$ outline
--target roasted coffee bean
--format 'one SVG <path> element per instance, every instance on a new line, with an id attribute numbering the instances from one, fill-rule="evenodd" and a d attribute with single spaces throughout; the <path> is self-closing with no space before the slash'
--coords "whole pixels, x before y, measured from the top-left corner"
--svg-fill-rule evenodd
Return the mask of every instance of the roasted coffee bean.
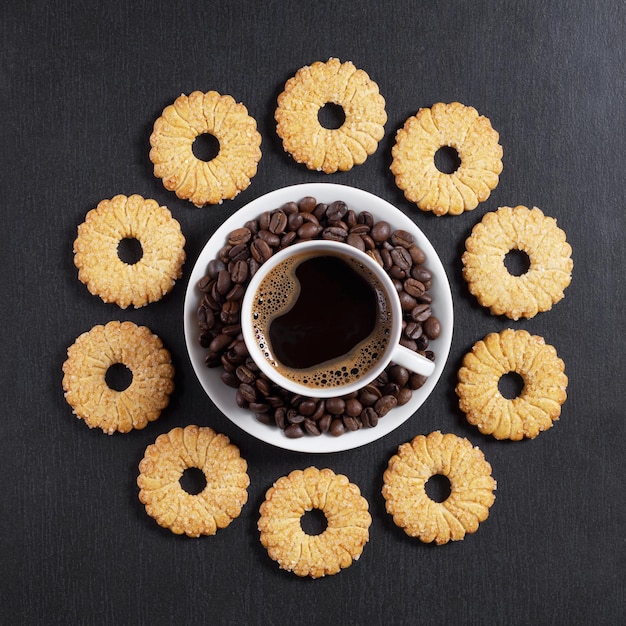
<path id="1" fill-rule="evenodd" d="M 402 309 L 404 313 L 412 312 L 416 308 L 417 304 L 416 299 L 405 291 L 401 291 L 398 295 L 400 303 Z"/>
<path id="2" fill-rule="evenodd" d="M 346 239 L 346 243 L 362 251 L 365 251 L 365 244 L 362 237 L 359 234 L 349 233 Z"/>
<path id="3" fill-rule="evenodd" d="M 255 417 L 259 422 L 269 426 L 275 424 L 273 416 L 268 412 L 255 412 Z"/>
<path id="4" fill-rule="evenodd" d="M 281 237 L 281 247 L 284 248 L 290 245 L 294 242 L 297 237 L 297 236 L 296 232 L 292 231 L 290 231 L 286 233 Z"/>
<path id="5" fill-rule="evenodd" d="M 230 345 L 232 338 L 227 335 L 223 334 L 217 334 L 211 342 L 209 346 L 209 351 L 213 353 L 220 353 Z"/>
<path id="6" fill-rule="evenodd" d="M 307 434 L 314 436 L 321 436 L 322 432 L 315 421 L 311 419 L 306 418 L 303 423 L 304 429 Z"/>
<path id="7" fill-rule="evenodd" d="M 424 284 L 416 279 L 411 277 L 406 279 L 403 284 L 403 287 L 405 291 L 415 298 L 421 297 L 425 293 L 425 289 Z"/>
<path id="8" fill-rule="evenodd" d="M 372 384 L 368 385 L 359 392 L 359 400 L 363 406 L 373 406 L 380 398 L 382 394 L 377 386 Z"/>
<path id="9" fill-rule="evenodd" d="M 233 323 L 224 325 L 221 330 L 222 333 L 230 337 L 236 337 L 240 334 L 241 330 L 241 325 L 236 321 Z M 236 303 L 239 305 L 239 302 Z"/>
<path id="10" fill-rule="evenodd" d="M 284 434 L 289 438 L 293 439 L 302 437 L 305 434 L 303 428 L 298 424 L 291 424 L 284 429 Z"/>
<path id="11" fill-rule="evenodd" d="M 416 373 L 412 373 L 409 379 L 408 385 L 409 389 L 413 390 L 417 390 L 425 384 L 427 377 Z"/>
<path id="12" fill-rule="evenodd" d="M 365 249 L 367 251 L 375 250 L 376 248 L 376 244 L 369 234 L 365 234 L 361 236 L 362 238 Z"/>
<path id="13" fill-rule="evenodd" d="M 322 238 L 326 240 L 341 242 L 346 240 L 348 233 L 345 229 L 335 226 L 325 228 L 322 232 Z"/>
<path id="14" fill-rule="evenodd" d="M 300 239 L 305 240 L 309 240 L 314 238 L 322 231 L 322 227 L 312 222 L 307 222 L 300 226 L 297 230 L 297 234 Z"/>
<path id="15" fill-rule="evenodd" d="M 294 213 L 297 213 L 299 210 L 298 204 L 294 202 L 289 202 L 284 204 L 281 208 L 281 209 L 287 216 Z"/>
<path id="16" fill-rule="evenodd" d="M 319 429 L 324 433 L 328 432 L 332 421 L 332 416 L 328 413 L 324 413 L 317 422 Z"/>
<path id="17" fill-rule="evenodd" d="M 200 291 L 205 292 L 210 290 L 211 281 L 212 281 L 211 277 L 208 275 L 204 275 L 197 283 L 197 287 Z"/>
<path id="18" fill-rule="evenodd" d="M 310 196 L 306 196 L 299 201 L 298 206 L 301 211 L 309 213 L 313 211 L 317 205 L 317 201 L 314 197 Z"/>
<path id="19" fill-rule="evenodd" d="M 425 284 L 432 280 L 432 275 L 430 271 L 425 268 L 421 266 L 414 266 L 411 272 L 411 276 L 415 279 Z"/>
<path id="20" fill-rule="evenodd" d="M 440 336 L 441 332 L 441 324 L 438 318 L 434 316 L 430 316 L 427 320 L 424 321 L 423 326 L 424 332 L 428 338 L 432 340 L 436 339 Z"/>
<path id="21" fill-rule="evenodd" d="M 234 300 L 230 300 L 225 302 L 222 307 L 222 310 L 220 314 L 220 318 L 223 323 L 229 325 L 233 324 L 239 320 L 240 302 Z"/>
<path id="22" fill-rule="evenodd" d="M 391 365 L 388 369 L 389 380 L 399 386 L 402 387 L 406 385 L 408 381 L 410 373 L 407 369 L 399 365 Z"/>
<path id="23" fill-rule="evenodd" d="M 247 227 L 243 227 L 232 231 L 228 236 L 227 240 L 229 244 L 233 245 L 246 244 L 251 239 L 252 235 L 251 231 Z"/>
<path id="24" fill-rule="evenodd" d="M 216 278 L 218 273 L 226 267 L 222 261 L 218 259 L 213 259 L 208 263 L 207 270 L 207 274 L 209 278 Z"/>
<path id="25" fill-rule="evenodd" d="M 429 344 L 429 340 L 427 336 L 423 334 L 416 340 L 416 350 L 419 351 L 425 351 Z"/>
<path id="26" fill-rule="evenodd" d="M 398 406 L 402 406 L 406 404 L 411 400 L 412 396 L 412 390 L 407 387 L 402 387 L 399 392 L 397 396 Z"/>
<path id="27" fill-rule="evenodd" d="M 238 283 L 233 286 L 233 287 L 226 295 L 226 300 L 231 301 L 235 300 L 237 301 L 242 300 L 245 292 L 245 289 L 242 284 Z"/>
<path id="28" fill-rule="evenodd" d="M 270 219 L 269 227 L 269 231 L 276 235 L 280 235 L 285 232 L 286 227 L 287 229 L 288 222 L 287 215 L 282 210 L 278 210 L 273 212 Z"/>
<path id="29" fill-rule="evenodd" d="M 244 227 L 248 228 L 253 236 L 255 234 L 258 232 L 258 224 L 257 220 L 248 220 L 244 225 Z"/>
<path id="30" fill-rule="evenodd" d="M 345 401 L 345 414 L 349 416 L 356 417 L 360 415 L 363 409 L 363 406 L 359 400 L 355 398 L 352 398 Z"/>
<path id="31" fill-rule="evenodd" d="M 256 414 L 267 413 L 270 408 L 269 404 L 261 402 L 253 402 L 248 404 L 248 409 Z"/>
<path id="32" fill-rule="evenodd" d="M 255 385 L 260 394 L 266 398 L 270 397 L 271 391 L 271 383 L 267 380 L 263 378 L 257 378 L 255 381 Z M 248 367 L 248 371 L 250 371 Z"/>
<path id="33" fill-rule="evenodd" d="M 200 306 L 197 311 L 197 317 L 198 325 L 202 331 L 210 330 L 214 326 L 215 320 L 213 311 L 209 308 L 204 306 Z"/>
<path id="34" fill-rule="evenodd" d="M 416 299 L 421 303 L 431 304 L 433 301 L 432 295 L 427 292 L 426 292 Z"/>
<path id="35" fill-rule="evenodd" d="M 408 250 L 411 257 L 414 265 L 422 265 L 426 260 L 426 256 L 424 252 L 417 245 L 413 244 L 414 245 L 409 246 Z"/>
<path id="36" fill-rule="evenodd" d="M 239 386 L 238 390 L 245 401 L 249 403 L 256 401 L 257 396 L 255 387 L 247 383 L 243 383 Z"/>
<path id="37" fill-rule="evenodd" d="M 374 219 L 371 213 L 367 211 L 361 211 L 357 216 L 357 222 L 361 224 L 365 224 L 372 228 L 374 224 Z"/>
<path id="38" fill-rule="evenodd" d="M 231 264 L 230 271 L 230 278 L 232 282 L 236 283 L 241 284 L 247 281 L 249 274 L 249 268 L 248 263 L 244 260 L 237 260 Z"/>
<path id="39" fill-rule="evenodd" d="M 315 224 L 319 226 L 319 220 L 315 214 L 313 213 L 302 213 L 302 218 L 303 216 L 304 223 L 310 222 Z"/>
<path id="40" fill-rule="evenodd" d="M 253 258 L 261 264 L 268 260 L 273 254 L 272 250 L 268 244 L 261 239 L 256 239 L 251 242 L 250 249 Z"/>
<path id="41" fill-rule="evenodd" d="M 333 201 L 328 207 L 326 211 L 326 216 L 328 220 L 333 221 L 342 220 L 348 211 L 348 208 L 345 202 L 341 201 Z"/>
<path id="42" fill-rule="evenodd" d="M 410 313 L 411 319 L 416 322 L 422 322 L 429 318 L 432 313 L 431 308 L 428 304 L 420 303 L 413 308 Z"/>
<path id="43" fill-rule="evenodd" d="M 240 383 L 236 376 L 233 372 L 223 371 L 220 376 L 222 382 L 226 385 L 233 388 L 237 388 Z"/>
<path id="44" fill-rule="evenodd" d="M 375 242 L 379 243 L 384 241 L 388 239 L 391 233 L 391 227 L 386 221 L 380 221 L 373 225 L 370 231 L 370 235 Z"/>
<path id="45" fill-rule="evenodd" d="M 302 423 L 305 419 L 305 416 L 298 412 L 294 410 L 289 410 L 287 413 L 287 421 L 292 424 L 298 424 Z"/>
<path id="46" fill-rule="evenodd" d="M 361 414 L 360 418 L 362 423 L 364 427 L 370 428 L 374 428 L 378 423 L 379 417 L 375 410 L 371 407 L 366 407 Z"/>
<path id="47" fill-rule="evenodd" d="M 296 231 L 304 224 L 304 219 L 302 213 L 293 213 L 288 216 L 288 226 L 290 230 Z"/>
<path id="48" fill-rule="evenodd" d="M 343 423 L 347 430 L 351 431 L 355 431 L 359 430 L 362 426 L 360 420 L 355 417 L 347 415 L 344 415 L 342 419 Z"/>
<path id="49" fill-rule="evenodd" d="M 385 270 L 388 271 L 392 268 L 393 264 L 393 260 L 392 260 L 390 252 L 386 248 L 380 249 L 380 256 L 382 260 L 382 265 Z"/>
<path id="50" fill-rule="evenodd" d="M 383 395 L 376 403 L 374 406 L 374 409 L 380 417 L 384 416 L 392 409 L 397 405 L 397 398 L 392 395 Z"/>
<path id="51" fill-rule="evenodd" d="M 246 260 L 250 257 L 250 251 L 247 245 L 241 244 L 232 247 L 228 253 L 228 257 L 229 261 Z"/>
<path id="52" fill-rule="evenodd" d="M 331 421 L 330 426 L 328 432 L 335 437 L 338 437 L 342 435 L 346 432 L 346 428 L 344 425 L 343 421 L 339 416 Z"/>
<path id="53" fill-rule="evenodd" d="M 271 248 L 275 248 L 279 246 L 281 240 L 279 235 L 275 234 L 268 230 L 260 230 L 257 236 L 258 239 L 261 239 L 267 243 Z"/>
<path id="54" fill-rule="evenodd" d="M 276 424 L 281 430 L 285 429 L 287 423 L 286 420 L 286 415 L 287 411 L 285 407 L 280 406 L 275 409 L 274 414 L 274 419 Z"/>
<path id="55" fill-rule="evenodd" d="M 402 335 L 400 338 L 399 343 L 406 348 L 413 351 L 417 351 L 418 350 L 418 346 L 416 341 L 409 338 L 405 335 Z"/>
<path id="56" fill-rule="evenodd" d="M 236 375 L 239 380 L 243 383 L 252 384 L 256 378 L 253 372 L 248 368 L 244 365 L 240 365 L 236 370 Z"/>
<path id="57" fill-rule="evenodd" d="M 345 216 L 344 215 L 344 220 L 350 230 L 356 226 L 357 224 L 357 219 L 356 212 L 352 209 L 348 209 L 348 210 Z"/>
<path id="58" fill-rule="evenodd" d="M 323 220 L 325 217 L 326 212 L 327 208 L 327 204 L 325 203 L 318 203 L 315 208 L 312 214 L 316 216 L 319 220 Z"/>
<path id="59" fill-rule="evenodd" d="M 391 257 L 394 264 L 399 267 L 406 272 L 410 271 L 412 265 L 411 258 L 409 253 L 406 249 L 399 246 L 395 246 L 390 252 Z"/>
<path id="60" fill-rule="evenodd" d="M 395 280 L 403 281 L 407 275 L 405 270 L 394 264 L 389 271 L 389 275 Z"/>
<path id="61" fill-rule="evenodd" d="M 400 229 L 393 232 L 391 236 L 391 243 L 395 246 L 400 246 L 408 249 L 413 243 L 413 235 L 408 232 Z"/>
<path id="62" fill-rule="evenodd" d="M 330 398 L 326 400 L 326 408 L 331 414 L 338 415 L 344 413 L 345 409 L 345 401 L 341 398 L 333 397 L 335 398 Z"/>
<path id="63" fill-rule="evenodd" d="M 219 272 L 217 278 L 217 290 L 221 295 L 225 295 L 231 288 L 232 282 L 230 274 L 228 270 L 224 269 Z"/>
<path id="64" fill-rule="evenodd" d="M 259 231 L 264 230 L 268 230 L 271 218 L 271 215 L 269 211 L 265 211 L 259 216 L 258 221 L 258 227 Z"/>
<path id="65" fill-rule="evenodd" d="M 403 332 L 406 337 L 412 340 L 417 340 L 421 336 L 423 332 L 422 323 L 418 322 L 409 322 L 406 326 Z"/>
<path id="66" fill-rule="evenodd" d="M 368 234 L 370 230 L 369 226 L 365 224 L 357 224 L 353 226 L 350 226 L 349 231 L 352 234 L 361 235 Z"/>
<path id="67" fill-rule="evenodd" d="M 317 406 L 316 401 L 309 399 L 308 400 L 304 400 L 299 404 L 298 409 L 303 416 L 310 417 L 315 413 Z"/>

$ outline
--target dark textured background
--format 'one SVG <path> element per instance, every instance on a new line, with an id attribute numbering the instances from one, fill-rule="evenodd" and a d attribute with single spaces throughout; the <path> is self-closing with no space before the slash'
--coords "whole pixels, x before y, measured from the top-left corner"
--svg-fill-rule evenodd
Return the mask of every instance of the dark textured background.
<path id="1" fill-rule="evenodd" d="M 484 624 L 617 624 L 626 621 L 624 589 L 624 280 L 625 9 L 622 0 L 438 2 L 151 2 L 3 1 L 0 24 L 1 163 L 2 415 L 0 422 L 0 620 L 8 624 L 329 624 Z M 349 452 L 314 457 L 282 451 L 253 441 L 214 408 L 196 380 L 185 351 L 182 328 L 183 294 L 195 257 L 219 224 L 248 201 L 277 187 L 307 181 L 329 181 L 361 187 L 390 201 L 410 216 L 432 241 L 449 273 L 456 310 L 455 334 L 448 366 L 435 392 L 415 416 L 380 442 Z M 79 333 L 115 318 L 148 325 L 171 349 L 177 370 L 177 391 L 162 418 L 142 431 L 108 437 L 74 418 L 62 395 L 61 370 L 67 348 Z M 168 297 L 143 309 L 123 311 L 92 296 L 77 279 L 71 252 L 77 226 L 100 199 L 137 192 L 167 205 L 180 222 L 188 242 L 186 274 Z M 232 201 L 200 210 L 174 196 L 152 175 L 148 139 L 153 121 L 177 95 L 199 89 L 228 93 L 245 103 L 263 135 L 263 158 L 250 188 Z M 465 436 L 484 450 L 498 481 L 497 498 L 488 520 L 462 542 L 435 548 L 410 539 L 392 524 L 380 495 L 383 468 L 398 444 L 435 428 Z M 534 319 L 514 323 L 490 315 L 475 304 L 462 280 L 460 258 L 465 238 L 487 210 L 515 204 L 536 205 L 558 220 L 573 248 L 574 278 L 562 302 Z M 420 107 L 455 100 L 474 106 L 499 130 L 505 157 L 499 187 L 473 212 L 447 219 L 421 213 L 401 197 L 388 170 L 395 131 Z M 371 75 L 386 98 L 389 120 L 379 150 L 360 167 L 330 176 L 307 171 L 284 154 L 274 129 L 273 109 L 284 82 L 301 66 L 332 56 L 352 61 Z M 373 511 L 371 538 L 360 561 L 334 577 L 311 582 L 281 571 L 260 546 L 255 524 L 264 492 L 280 475 L 314 463 L 345 473 L 360 486 Z M 459 360 L 478 338 L 509 325 L 543 335 L 565 361 L 570 382 L 561 420 L 532 442 L 498 442 L 465 424 L 453 391 Z M 250 465 L 249 501 L 239 519 L 213 537 L 192 540 L 159 528 L 137 500 L 136 468 L 146 446 L 175 425 L 207 424 L 231 436 Z"/>

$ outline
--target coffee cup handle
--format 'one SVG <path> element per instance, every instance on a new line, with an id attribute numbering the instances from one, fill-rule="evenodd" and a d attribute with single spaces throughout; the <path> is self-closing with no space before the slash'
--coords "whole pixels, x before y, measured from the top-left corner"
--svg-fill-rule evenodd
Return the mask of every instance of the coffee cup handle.
<path id="1" fill-rule="evenodd" d="M 394 349 L 391 356 L 391 362 L 401 366 L 412 372 L 428 377 L 434 372 L 435 366 L 434 362 L 422 355 L 400 344 L 398 344 Z"/>

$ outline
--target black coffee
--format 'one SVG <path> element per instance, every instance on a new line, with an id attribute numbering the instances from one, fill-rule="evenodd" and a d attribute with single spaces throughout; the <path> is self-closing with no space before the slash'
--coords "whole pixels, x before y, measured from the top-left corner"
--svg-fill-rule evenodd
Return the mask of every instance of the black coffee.
<path id="1" fill-rule="evenodd" d="M 303 252 L 279 264 L 261 282 L 252 312 L 255 335 L 268 360 L 283 375 L 300 384 L 315 388 L 347 384 L 363 376 L 373 367 L 388 345 L 391 326 L 391 306 L 377 277 L 357 260 L 331 252 Z"/>

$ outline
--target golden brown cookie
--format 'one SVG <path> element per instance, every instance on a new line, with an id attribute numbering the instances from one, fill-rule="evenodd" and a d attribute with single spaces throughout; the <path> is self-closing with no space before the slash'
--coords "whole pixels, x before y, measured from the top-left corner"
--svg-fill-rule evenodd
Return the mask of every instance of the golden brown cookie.
<path id="1" fill-rule="evenodd" d="M 154 167 L 154 175 L 162 179 L 164 186 L 182 199 L 188 199 L 197 207 L 220 203 L 225 199 L 231 199 L 249 186 L 261 157 L 261 136 L 257 130 L 256 120 L 248 114 L 247 108 L 229 95 L 221 95 L 213 90 L 206 93 L 195 91 L 187 95 L 183 94 L 163 110 L 162 114 L 155 122 L 150 139 L 151 149 L 149 155 Z M 192 149 L 195 139 L 204 134 L 212 135 L 219 143 L 219 151 L 215 157 L 207 161 L 197 158 Z"/>
<path id="2" fill-rule="evenodd" d="M 104 326 L 98 325 L 80 335 L 67 351 L 68 357 L 63 366 L 63 387 L 66 399 L 79 419 L 83 419 L 90 428 L 98 427 L 108 434 L 118 431 L 124 433 L 134 429 L 142 429 L 150 422 L 156 420 L 169 402 L 169 397 L 174 388 L 174 370 L 169 351 L 163 347 L 162 341 L 145 326 L 138 326 L 130 322 L 111 321 Z M 105 379 L 109 368 L 118 364 L 124 365 L 132 375 L 132 383 L 125 389 L 119 392 L 109 387 Z"/>
<path id="3" fill-rule="evenodd" d="M 384 135 L 384 125 L 387 120 L 385 101 L 376 84 L 365 71 L 358 69 L 350 62 L 341 63 L 338 59 L 332 58 L 325 62 L 318 61 L 309 66 L 302 67 L 285 84 L 284 91 L 279 95 L 275 115 L 278 134 L 282 140 L 284 149 L 291 154 L 296 162 L 305 164 L 307 168 L 332 173 L 338 170 L 345 171 L 365 161 L 367 157 L 375 152 L 379 142 Z M 318 116 L 320 109 L 329 103 L 342 107 L 346 119 L 339 128 L 331 129 L 321 126 Z"/>
<path id="4" fill-rule="evenodd" d="M 118 304 L 122 309 L 132 305 L 137 308 L 159 300 L 173 288 L 176 280 L 181 277 L 183 264 L 185 260 L 185 239 L 177 222 L 166 207 L 158 205 L 157 201 L 135 194 L 130 196 L 119 195 L 101 202 L 87 213 L 85 220 L 78 228 L 78 235 L 74 243 L 74 262 L 78 270 L 78 276 L 92 294 L 100 296 L 104 302 Z M 134 264 L 126 263 L 120 259 L 118 252 L 119 243 L 124 239 L 137 240 L 141 246 L 141 258 Z"/>
<path id="5" fill-rule="evenodd" d="M 573 265 L 570 246 L 566 241 L 565 232 L 557 227 L 555 219 L 544 215 L 540 209 L 518 206 L 514 208 L 502 207 L 494 212 L 486 213 L 481 222 L 475 225 L 470 236 L 466 241 L 466 250 L 462 256 L 463 274 L 470 291 L 478 300 L 481 305 L 489 308 L 494 315 L 502 314 L 514 320 L 534 317 L 538 312 L 547 311 L 564 297 L 564 289 L 570 284 Z M 511 250 L 520 250 L 528 255 L 529 269 L 519 276 L 512 275 L 505 266 L 505 257 Z"/>
<path id="6" fill-rule="evenodd" d="M 177 427 L 157 438 L 154 444 L 149 445 L 139 466 L 140 473 L 137 479 L 140 501 L 145 505 L 146 511 L 161 526 L 170 529 L 173 533 L 196 537 L 203 535 L 214 535 L 218 529 L 224 528 L 240 515 L 243 505 L 247 502 L 249 481 L 246 462 L 240 455 L 239 449 L 223 434 L 219 434 L 210 428 L 191 425 L 184 428 Z M 206 484 L 198 494 L 191 494 L 182 487 L 180 482 L 185 470 L 195 467 L 203 472 Z"/>
<path id="7" fill-rule="evenodd" d="M 491 474 L 491 466 L 485 459 L 483 453 L 466 439 L 437 431 L 426 435 L 418 435 L 410 442 L 400 445 L 396 454 L 392 456 L 384 473 L 382 493 L 385 500 L 387 512 L 393 516 L 394 523 L 410 536 L 419 538 L 423 542 L 440 544 L 463 539 L 467 533 L 475 532 L 481 522 L 487 519 L 489 510 L 495 499 L 496 483 Z M 448 478 L 450 485 L 450 495 L 442 502 L 433 501 L 426 493 L 426 482 L 435 475 L 442 475 Z"/>
<path id="8" fill-rule="evenodd" d="M 502 148 L 499 142 L 499 135 L 493 128 L 489 119 L 481 115 L 472 107 L 454 102 L 449 104 L 437 103 L 430 108 L 422 108 L 413 116 L 407 119 L 402 129 L 398 130 L 392 152 L 393 159 L 390 168 L 395 177 L 396 184 L 404 193 L 405 197 L 424 211 L 431 211 L 437 215 L 457 215 L 473 209 L 488 198 L 492 190 L 497 186 L 502 168 Z M 451 173 L 441 172 L 435 164 L 435 155 L 440 148 L 454 148 L 460 161 L 459 167 Z"/>
<path id="9" fill-rule="evenodd" d="M 493 435 L 497 439 L 520 440 L 524 438 L 534 438 L 542 431 L 549 429 L 560 416 L 561 406 L 566 400 L 567 377 L 564 372 L 564 365 L 553 346 L 546 344 L 542 337 L 532 336 L 525 330 L 506 329 L 499 333 L 492 333 L 476 343 L 465 356 L 458 374 L 458 383 L 456 387 L 460 408 L 466 415 L 468 422 L 478 427 L 481 433 Z M 498 387 L 501 377 L 512 372 L 518 374 L 523 380 L 524 385 L 520 395 L 512 399 L 505 398 L 500 392 Z"/>
<path id="10" fill-rule="evenodd" d="M 335 474 L 332 470 L 310 467 L 304 470 L 294 470 L 287 476 L 280 477 L 267 492 L 265 500 L 260 507 L 260 518 L 258 522 L 261 542 L 267 550 L 270 557 L 277 562 L 281 568 L 292 572 L 299 576 L 309 576 L 313 578 L 335 574 L 359 558 L 369 538 L 369 528 L 371 521 L 367 501 L 360 494 L 360 489 L 343 475 Z M 327 527 L 320 535 L 310 535 L 304 532 L 301 525 L 302 515 L 313 509 L 320 509 L 327 519 Z"/>

